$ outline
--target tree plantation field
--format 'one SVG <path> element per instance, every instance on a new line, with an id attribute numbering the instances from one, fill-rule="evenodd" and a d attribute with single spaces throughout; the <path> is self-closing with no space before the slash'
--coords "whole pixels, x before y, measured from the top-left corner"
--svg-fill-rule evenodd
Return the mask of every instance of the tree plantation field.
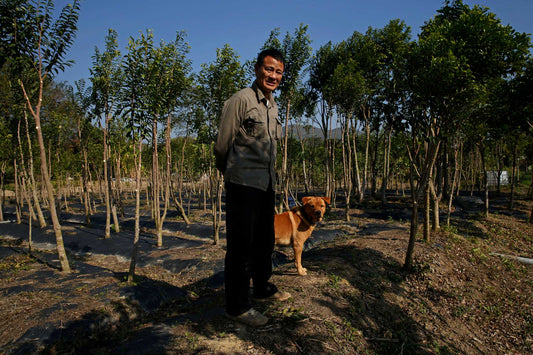
<path id="1" fill-rule="evenodd" d="M 409 238 L 410 203 L 400 194 L 390 193 L 388 205 L 372 199 L 350 210 L 351 222 L 345 222 L 342 202 L 331 208 L 307 244 L 302 260 L 309 275 L 297 276 L 290 249 L 275 249 L 273 281 L 294 295 L 287 303 L 261 304 L 256 306 L 272 320 L 265 327 L 254 329 L 230 321 L 224 317 L 223 281 L 224 227 L 219 245 L 212 245 L 210 216 L 196 200 L 191 204 L 189 225 L 175 212 L 171 213 L 164 235 L 164 247 L 157 247 L 149 209 L 143 200 L 141 237 L 135 281 L 126 282 L 133 242 L 133 200 L 127 199 L 121 231 L 104 240 L 104 207 L 99 203 L 90 228 L 83 225 L 83 207 L 71 202 L 70 211 L 61 213 L 66 248 L 73 272 L 61 273 L 51 228 L 33 227 L 33 257 L 28 256 L 28 224 L 1 224 L 0 271 L 0 348 L 2 353 L 115 354 L 322 354 L 326 353 L 413 354 L 527 354 L 533 350 L 533 266 L 516 261 L 512 256 L 531 258 L 533 254 L 533 226 L 527 222 L 533 201 L 524 198 L 525 188 L 520 190 L 513 210 L 507 209 L 509 191 L 493 194 L 490 217 L 483 217 L 482 208 L 455 206 L 450 226 L 433 233 L 430 242 L 417 237 L 413 271 L 407 274 L 402 267 Z M 8 213 L 15 208 L 9 203 Z"/>
<path id="2" fill-rule="evenodd" d="M 362 203 L 371 196 L 387 204 L 387 190 L 409 187 L 412 220 L 405 269 L 411 269 L 419 219 L 425 219 L 423 239 L 429 239 L 429 214 L 432 209 L 432 229 L 439 230 L 438 205 L 444 204 L 449 214 L 457 190 L 480 190 L 486 217 L 490 211 L 489 172 L 506 172 L 510 186 L 509 209 L 513 209 L 519 178 L 531 171 L 533 157 L 532 78 L 531 36 L 503 23 L 488 7 L 466 5 L 460 0 L 445 2 L 421 28 L 416 40 L 408 23 L 394 18 L 381 28 L 369 27 L 365 33 L 355 31 L 344 40 L 313 48 L 308 25 L 302 23 L 286 34 L 274 27 L 258 49 L 277 48 L 285 57 L 282 80 L 272 98 L 279 106 L 277 121 L 283 133 L 276 140 L 277 160 L 269 163 L 276 167 L 279 211 L 289 209 L 290 201 L 301 191 L 318 191 L 334 201 L 337 196 L 345 201 L 344 220 L 351 221 L 348 208 Z M 217 49 L 215 60 L 194 71 L 186 30 L 177 29 L 172 42 L 160 41 L 152 30 L 139 31 L 138 37 L 129 37 L 127 48 L 119 48 L 119 34 L 110 27 L 102 48 L 95 48 L 88 80 L 80 79 L 72 85 L 55 81 L 55 75 L 69 66 L 68 51 L 75 41 L 82 4 L 77 0 L 56 11 L 53 1 L 11 0 L 0 2 L 1 26 L 0 53 L 0 189 L 14 191 L 16 220 L 21 223 L 25 212 L 42 228 L 51 223 L 62 271 L 69 272 L 69 261 L 65 251 L 58 201 L 62 199 L 66 209 L 74 189 L 83 207 L 85 224 L 90 225 L 95 209 L 95 195 L 105 207 L 104 238 L 120 230 L 127 184 L 135 196 L 133 229 L 136 246 L 140 237 L 141 197 L 149 201 L 158 246 L 162 246 L 162 234 L 172 205 L 187 223 L 187 213 L 182 201 L 190 183 L 203 182 L 203 197 L 209 200 L 213 242 L 218 243 L 221 226 L 224 179 L 215 166 L 213 151 L 223 106 L 231 96 L 254 81 L 255 58 L 241 58 L 229 44 Z M 135 277 L 136 253 L 134 248 L 127 280 Z M 4 199 L 0 199 L 0 221 L 4 220 Z M 418 216 L 420 202 L 425 206 Z"/>
<path id="3" fill-rule="evenodd" d="M 76 0 L 61 9 L 54 9 L 54 1 L 7 0 L 0 2 L 0 336 L 0 351 L 8 354 L 47 353 L 158 354 L 162 353 L 281 354 L 367 353 L 374 354 L 525 354 L 533 352 L 532 268 L 533 248 L 533 68 L 531 36 L 503 23 L 488 7 L 464 5 L 461 0 L 448 1 L 415 33 L 402 19 L 393 19 L 383 27 L 354 32 L 344 40 L 313 48 L 308 25 L 302 23 L 286 34 L 274 27 L 256 49 L 276 48 L 285 55 L 283 78 L 273 97 L 277 104 L 282 133 L 276 143 L 276 211 L 284 212 L 307 195 L 327 196 L 332 202 L 325 219 L 308 242 L 303 262 L 310 275 L 301 278 L 295 273 L 290 250 L 276 250 L 274 280 L 294 295 L 286 304 L 263 304 L 256 306 L 272 320 L 265 328 L 249 329 L 224 318 L 223 275 L 225 240 L 224 175 L 216 169 L 213 149 L 225 100 L 254 81 L 254 58 L 241 58 L 229 43 L 217 49 L 215 59 L 194 71 L 186 30 L 177 29 L 175 38 L 167 43 L 149 28 L 128 39 L 126 48 L 119 48 L 119 33 L 110 28 L 100 48 L 95 48 L 89 77 L 70 84 L 56 81 L 56 75 L 71 64 L 68 53 L 76 38 L 81 2 Z"/>

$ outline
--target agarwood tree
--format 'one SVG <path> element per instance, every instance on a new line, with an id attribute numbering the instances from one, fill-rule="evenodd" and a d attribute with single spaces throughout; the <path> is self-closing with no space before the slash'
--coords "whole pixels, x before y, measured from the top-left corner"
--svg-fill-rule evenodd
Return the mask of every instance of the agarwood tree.
<path id="1" fill-rule="evenodd" d="M 105 238 L 111 238 L 111 214 L 113 217 L 114 227 L 117 234 L 120 230 L 117 209 L 112 189 L 111 167 L 110 162 L 111 153 L 109 142 L 110 125 L 114 116 L 118 114 L 118 110 L 119 95 L 122 83 L 121 60 L 121 55 L 118 49 L 117 32 L 110 28 L 105 39 L 105 51 L 101 53 L 96 47 L 93 59 L 93 65 L 90 69 L 92 86 L 92 98 L 95 115 L 102 129 L 103 137 L 103 170 L 106 213 Z"/>
<path id="2" fill-rule="evenodd" d="M 83 200 L 85 219 L 85 224 L 89 226 L 91 222 L 90 217 L 92 215 L 91 200 L 89 184 L 89 167 L 88 148 L 89 136 L 88 132 L 91 128 L 89 110 L 91 103 L 91 96 L 92 88 L 87 88 L 84 79 L 75 82 L 76 89 L 72 94 L 72 99 L 77 109 L 75 113 L 79 147 L 81 158 L 82 169 L 81 178 L 81 182 L 83 193 L 82 200 Z"/>
<path id="3" fill-rule="evenodd" d="M 339 62 L 339 58 L 337 54 L 336 47 L 332 42 L 328 43 L 320 47 L 315 53 L 310 62 L 309 69 L 309 76 L 308 85 L 309 91 L 307 95 L 313 103 L 313 108 L 318 112 L 318 117 L 314 115 L 314 120 L 321 129 L 323 137 L 323 144 L 326 154 L 324 157 L 324 175 L 326 183 L 325 195 L 330 198 L 334 205 L 333 182 L 334 178 L 333 169 L 333 160 L 330 154 L 332 150 L 331 145 L 331 141 L 329 136 L 332 125 L 333 111 L 332 96 L 328 86 L 335 69 Z"/>
<path id="4" fill-rule="evenodd" d="M 172 116 L 179 105 L 182 94 L 191 84 L 189 75 L 191 64 L 187 57 L 189 46 L 185 41 L 185 32 L 178 32 L 174 42 L 167 44 L 161 42 L 158 48 L 153 47 L 152 36 L 149 32 L 142 44 L 148 46 L 145 50 L 149 55 L 145 62 L 147 75 L 144 76 L 148 106 L 152 125 L 152 187 L 153 209 L 156 228 L 157 246 L 163 246 L 162 230 L 170 201 L 171 167 L 171 144 Z M 162 179 L 159 165 L 158 142 L 158 118 L 166 118 L 165 133 L 165 167 Z M 161 213 L 160 202 L 160 197 L 164 188 L 163 201 L 163 210 Z M 160 186 L 162 181 L 165 186 Z"/>
<path id="5" fill-rule="evenodd" d="M 47 154 L 43 137 L 41 119 L 42 97 L 46 81 L 53 75 L 71 64 L 65 58 L 68 50 L 75 38 L 80 7 L 80 3 L 76 0 L 71 4 L 66 5 L 62 10 L 57 20 L 53 20 L 54 6 L 53 1 L 49 0 L 42 2 L 38 2 L 36 7 L 29 6 L 28 10 L 37 14 L 28 25 L 32 28 L 37 35 L 34 41 L 28 42 L 24 52 L 31 61 L 38 83 L 20 80 L 19 84 L 23 92 L 27 107 L 34 119 L 36 128 L 40 155 L 41 171 L 47 192 L 50 214 L 56 239 L 57 250 L 62 271 L 71 272 L 64 246 L 60 222 L 56 208 L 55 195 L 48 168 Z M 33 95 L 27 90 L 36 88 L 36 99 L 32 100 Z"/>
<path id="6" fill-rule="evenodd" d="M 245 71 L 239 60 L 239 57 L 230 46 L 226 44 L 223 48 L 217 49 L 217 53 L 215 61 L 209 64 L 202 64 L 201 69 L 197 77 L 198 86 L 196 92 L 197 101 L 202 110 L 202 114 L 197 117 L 201 120 L 196 120 L 194 124 L 198 135 L 197 142 L 207 149 L 209 159 L 207 159 L 205 169 L 211 178 L 211 193 L 213 225 L 213 238 L 214 244 L 218 244 L 221 216 L 221 200 L 223 179 L 219 171 L 214 168 L 214 162 L 212 158 L 212 153 L 221 113 L 225 101 L 236 92 L 246 86 L 245 77 Z"/>
<path id="7" fill-rule="evenodd" d="M 481 128 L 487 124 L 488 101 L 495 82 L 515 74 L 523 65 L 527 56 L 529 41 L 527 35 L 517 33 L 509 26 L 502 26 L 500 21 L 485 8 L 477 6 L 470 8 L 459 0 L 447 4 L 438 11 L 438 15 L 424 25 L 417 45 L 406 68 L 412 93 L 405 105 L 410 108 L 409 114 L 405 116 L 413 136 L 410 152 L 412 180 L 417 182 L 412 184 L 413 204 L 413 215 L 410 239 L 404 267 L 408 269 L 412 267 L 413 248 L 417 230 L 416 204 L 420 194 L 431 180 L 432 172 L 439 149 L 447 137 L 457 135 L 459 131 L 471 136 L 481 148 L 481 158 L 484 163 L 484 155 L 483 142 L 487 139 L 486 130 Z M 488 212 L 488 187 L 485 181 L 486 201 L 485 207 Z"/>
<path id="8" fill-rule="evenodd" d="M 311 40 L 307 32 L 308 25 L 301 24 L 295 31 L 293 35 L 287 32 L 282 42 L 278 39 L 279 33 L 279 29 L 274 29 L 264 44 L 262 49 L 273 48 L 280 50 L 283 54 L 285 59 L 285 66 L 282 80 L 279 86 L 279 97 L 278 102 L 280 106 L 285 125 L 284 136 L 282 147 L 282 164 L 280 177 L 283 195 L 280 202 L 280 207 L 283 203 L 286 209 L 289 209 L 288 201 L 289 193 L 289 185 L 290 179 L 288 166 L 289 162 L 288 157 L 288 139 L 290 134 L 289 127 L 291 116 L 291 105 L 295 99 L 299 89 L 303 85 L 302 80 L 303 74 L 309 62 L 311 56 L 312 50 L 310 46 Z"/>
<path id="9" fill-rule="evenodd" d="M 146 83 L 143 79 L 146 74 L 146 70 L 145 63 L 148 55 L 144 41 L 143 34 L 141 38 L 135 39 L 130 37 L 126 55 L 123 62 L 124 79 L 121 96 L 121 107 L 124 108 L 122 112 L 125 118 L 127 125 L 127 133 L 134 146 L 135 176 L 135 210 L 134 235 L 132 252 L 127 280 L 130 282 L 134 282 L 135 271 L 140 235 L 140 201 L 142 174 L 142 152 L 144 141 L 148 134 L 150 125 L 148 109 L 146 98 Z"/>

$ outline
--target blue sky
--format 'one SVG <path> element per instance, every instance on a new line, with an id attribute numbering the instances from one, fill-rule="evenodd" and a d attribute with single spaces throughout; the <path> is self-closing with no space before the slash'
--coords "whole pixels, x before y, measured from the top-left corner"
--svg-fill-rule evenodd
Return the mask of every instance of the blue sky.
<path id="1" fill-rule="evenodd" d="M 120 49 L 124 53 L 130 35 L 135 38 L 148 29 L 153 30 L 155 42 L 162 40 L 168 43 L 174 40 L 177 31 L 184 30 L 188 33 L 186 39 L 192 48 L 188 57 L 192 60 L 194 70 L 199 70 L 200 64 L 212 62 L 216 56 L 216 49 L 229 44 L 241 58 L 241 61 L 253 59 L 272 30 L 279 27 L 282 37 L 288 32 L 292 33 L 301 23 L 309 25 L 308 32 L 312 41 L 311 46 L 315 50 L 329 41 L 336 43 L 348 38 L 354 31 L 365 32 L 369 27 L 382 28 L 391 20 L 399 18 L 411 27 L 414 40 L 424 22 L 432 18 L 443 5 L 443 0 L 288 0 L 282 1 L 210 0 L 82 0 L 77 37 L 67 57 L 75 61 L 74 65 L 58 75 L 57 79 L 73 85 L 75 80 L 88 79 L 95 47 L 104 50 L 104 41 L 110 27 L 117 31 Z M 509 24 L 519 32 L 533 33 L 533 0 L 462 0 L 468 6 L 479 5 L 489 7 L 505 25 Z M 58 11 L 72 1 L 56 0 L 55 4 Z"/>

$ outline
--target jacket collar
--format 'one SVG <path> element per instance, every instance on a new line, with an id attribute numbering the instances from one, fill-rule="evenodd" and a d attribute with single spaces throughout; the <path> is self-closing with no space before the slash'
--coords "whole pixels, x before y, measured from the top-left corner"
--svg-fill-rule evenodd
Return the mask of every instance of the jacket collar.
<path id="1" fill-rule="evenodd" d="M 252 89 L 255 91 L 258 101 L 261 102 L 269 102 L 271 106 L 273 103 L 273 96 L 271 92 L 270 97 L 266 97 L 261 90 L 257 84 L 256 80 L 255 79 L 252 85 Z"/>

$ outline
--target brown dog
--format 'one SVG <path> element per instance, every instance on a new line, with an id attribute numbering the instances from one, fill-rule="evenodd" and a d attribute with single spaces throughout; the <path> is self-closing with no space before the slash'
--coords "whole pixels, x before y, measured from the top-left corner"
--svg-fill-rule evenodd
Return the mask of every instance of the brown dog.
<path id="1" fill-rule="evenodd" d="M 275 229 L 275 241 L 276 245 L 285 246 L 291 245 L 294 251 L 295 265 L 299 275 L 306 275 L 306 269 L 302 267 L 301 258 L 305 241 L 309 238 L 317 222 L 321 221 L 324 215 L 326 208 L 326 204 L 330 204 L 330 199 L 326 197 L 311 197 L 303 197 L 302 201 L 303 205 L 295 207 L 281 214 L 275 215 L 274 225 Z"/>

